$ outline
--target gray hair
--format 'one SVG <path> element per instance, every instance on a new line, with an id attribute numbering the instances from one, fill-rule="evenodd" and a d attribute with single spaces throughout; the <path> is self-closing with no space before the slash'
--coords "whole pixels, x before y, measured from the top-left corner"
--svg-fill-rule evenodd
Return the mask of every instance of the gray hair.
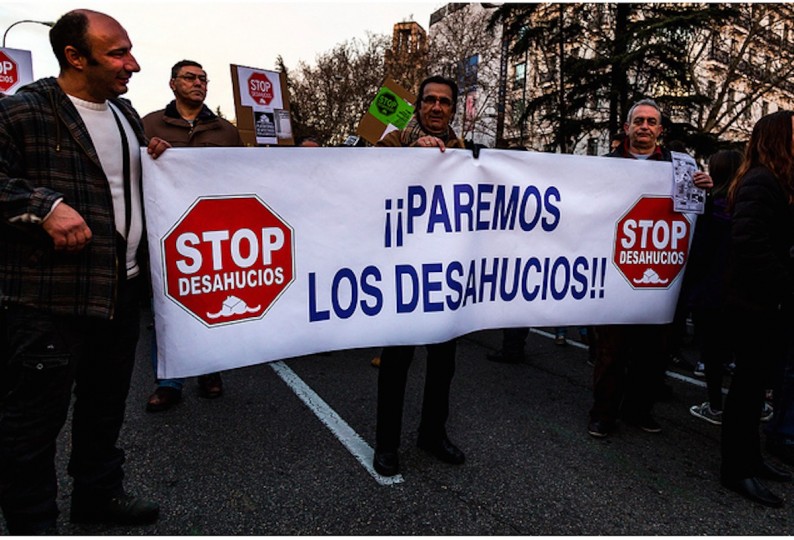
<path id="1" fill-rule="evenodd" d="M 655 109 L 659 112 L 660 120 L 662 116 L 662 112 L 659 106 L 653 99 L 645 98 L 635 103 L 630 109 L 628 113 L 626 121 L 630 124 L 634 113 L 636 109 L 640 106 L 649 106 Z"/>

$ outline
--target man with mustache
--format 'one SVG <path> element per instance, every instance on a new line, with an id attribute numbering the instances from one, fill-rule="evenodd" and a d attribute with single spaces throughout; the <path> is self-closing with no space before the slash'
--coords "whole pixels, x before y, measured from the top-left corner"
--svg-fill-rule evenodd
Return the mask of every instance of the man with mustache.
<path id="1" fill-rule="evenodd" d="M 628 324 L 624 325 L 604 325 L 595 327 L 595 344 L 589 345 L 597 347 L 593 378 L 594 403 L 590 413 L 588 432 L 592 437 L 605 438 L 615 429 L 618 417 L 648 433 L 658 433 L 663 430 L 653 417 L 654 394 L 663 381 L 667 360 L 669 325 Z M 663 131 L 661 110 L 653 100 L 644 99 L 631 106 L 624 128 L 627 137 L 607 157 L 661 161 L 672 161 L 671 153 L 659 145 L 658 140 Z M 693 176 L 695 185 L 708 190 L 714 185 L 708 173 L 697 171 Z"/>
<path id="2" fill-rule="evenodd" d="M 182 60 L 172 67 L 169 85 L 174 94 L 175 99 L 164 109 L 150 113 L 143 118 L 145 132 L 148 137 L 158 137 L 168 141 L 173 147 L 228 147 L 245 146 L 236 127 L 211 111 L 205 104 L 209 80 L 201 64 L 190 60 Z M 169 409 L 181 401 L 184 379 L 158 379 L 156 391 L 148 398 L 146 409 L 149 412 L 161 412 Z M 220 373 L 210 373 L 198 377 L 199 395 L 207 399 L 212 399 L 222 396 L 223 387 Z M 157 367 L 156 352 L 153 352 L 153 364 L 156 377 Z"/>

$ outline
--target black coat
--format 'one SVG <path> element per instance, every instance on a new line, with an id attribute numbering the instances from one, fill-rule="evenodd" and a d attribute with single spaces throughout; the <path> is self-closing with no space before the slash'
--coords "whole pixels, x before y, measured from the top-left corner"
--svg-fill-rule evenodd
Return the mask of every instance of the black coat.
<path id="1" fill-rule="evenodd" d="M 773 311 L 790 304 L 794 290 L 794 268 L 792 254 L 794 247 L 794 205 L 789 203 L 789 197 L 771 171 L 761 166 L 750 169 L 744 176 L 735 197 L 731 228 L 731 255 L 727 286 L 728 303 L 753 311 Z"/>

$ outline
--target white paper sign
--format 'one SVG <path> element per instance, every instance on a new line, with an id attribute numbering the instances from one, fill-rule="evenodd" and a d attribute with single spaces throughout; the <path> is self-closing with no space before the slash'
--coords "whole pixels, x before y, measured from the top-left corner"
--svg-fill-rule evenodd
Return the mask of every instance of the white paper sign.
<path id="1" fill-rule="evenodd" d="M 698 214 L 703 214 L 705 210 L 706 191 L 695 186 L 693 176 L 698 169 L 696 162 L 692 157 L 685 153 L 671 152 L 673 167 L 673 187 L 674 209 L 679 212 L 692 212 Z"/>

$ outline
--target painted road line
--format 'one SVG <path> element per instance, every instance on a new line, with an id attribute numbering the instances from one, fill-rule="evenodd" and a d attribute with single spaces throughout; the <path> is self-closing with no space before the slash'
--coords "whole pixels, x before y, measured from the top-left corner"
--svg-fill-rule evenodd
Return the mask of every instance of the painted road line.
<path id="1" fill-rule="evenodd" d="M 402 475 L 397 475 L 390 477 L 385 477 L 376 472 L 372 466 L 374 451 L 341 417 L 288 366 L 281 361 L 268 364 L 275 372 L 334 435 L 342 444 L 377 482 L 382 485 L 392 485 L 404 482 Z"/>

